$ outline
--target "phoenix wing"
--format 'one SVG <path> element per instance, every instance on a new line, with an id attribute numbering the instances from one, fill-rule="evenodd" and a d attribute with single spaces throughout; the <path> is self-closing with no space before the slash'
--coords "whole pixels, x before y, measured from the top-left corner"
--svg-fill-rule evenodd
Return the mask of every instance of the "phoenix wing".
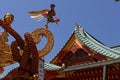
<path id="1" fill-rule="evenodd" d="M 27 13 L 30 14 L 30 17 L 35 19 L 35 20 L 39 21 L 47 17 L 48 16 L 48 12 L 49 10 L 48 9 L 43 9 L 45 10 L 36 11 L 32 11 Z"/>

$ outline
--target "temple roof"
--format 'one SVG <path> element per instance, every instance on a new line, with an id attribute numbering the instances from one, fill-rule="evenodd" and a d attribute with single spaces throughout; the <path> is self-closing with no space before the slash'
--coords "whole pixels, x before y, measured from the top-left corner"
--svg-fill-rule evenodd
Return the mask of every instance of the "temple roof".
<path id="1" fill-rule="evenodd" d="M 116 63 L 119 63 L 120 61 L 120 46 L 110 47 L 108 47 L 99 41 L 91 35 L 81 27 L 78 25 L 76 25 L 76 27 L 71 36 L 68 40 L 67 42 L 55 57 L 51 62 L 52 63 L 54 63 L 60 59 L 57 57 L 65 54 L 61 53 L 61 51 L 65 51 L 66 49 L 67 44 L 69 47 L 72 42 L 72 41 L 76 41 L 72 38 L 76 38 L 72 36 L 76 36 L 77 38 L 80 42 L 81 43 L 82 41 L 82 44 L 86 45 L 88 47 L 92 50 L 96 52 L 96 54 L 100 54 L 109 58 L 108 60 L 105 60 L 94 62 L 85 63 L 76 65 L 68 66 L 62 70 L 65 71 L 78 70 L 83 69 L 95 67 L 101 66 L 108 65 Z"/>
<path id="2" fill-rule="evenodd" d="M 52 60 L 51 63 L 54 63 L 60 59 L 56 57 L 60 56 L 64 54 L 63 53 L 60 55 L 61 51 L 66 51 L 67 50 L 66 47 L 66 45 L 68 49 L 69 48 L 70 50 L 70 45 L 73 44 L 71 43 L 75 41 L 75 37 L 77 37 L 78 41 L 81 41 L 79 42 L 85 45 L 90 49 L 95 52 L 97 53 L 95 54 L 99 54 L 104 56 L 108 58 L 109 59 L 113 59 L 120 58 L 120 51 L 115 49 L 116 48 L 112 48 L 105 45 L 101 42 L 99 41 L 91 35 L 81 27 L 78 25 L 77 24 L 75 29 L 68 40 L 63 47 L 58 53 Z"/>
<path id="3" fill-rule="evenodd" d="M 78 36 L 79 40 L 80 40 L 87 46 L 91 49 L 95 51 L 96 51 L 96 52 L 108 57 L 112 58 L 116 59 L 114 58 L 119 58 L 120 56 L 120 52 L 111 48 L 108 47 L 103 44 L 96 39 L 84 30 L 82 27 L 78 26 L 77 25 L 77 29 L 73 32 Z"/>

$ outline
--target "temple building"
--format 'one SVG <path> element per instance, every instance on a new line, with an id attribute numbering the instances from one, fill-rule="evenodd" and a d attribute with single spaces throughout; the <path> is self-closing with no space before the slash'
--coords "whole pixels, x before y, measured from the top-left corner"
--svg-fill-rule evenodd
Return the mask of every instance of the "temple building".
<path id="1" fill-rule="evenodd" d="M 50 63 L 48 67 L 48 65 L 45 66 L 45 80 L 120 80 L 120 46 L 110 47 L 105 46 L 105 45 L 96 39 L 81 27 L 78 25 L 76 25 L 76 29 L 73 32 L 68 40 L 62 48 L 55 56 Z"/>

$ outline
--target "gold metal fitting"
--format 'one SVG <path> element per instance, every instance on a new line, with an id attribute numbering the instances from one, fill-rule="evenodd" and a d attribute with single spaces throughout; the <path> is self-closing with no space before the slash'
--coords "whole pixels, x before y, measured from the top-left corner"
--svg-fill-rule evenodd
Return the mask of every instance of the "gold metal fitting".
<path id="1" fill-rule="evenodd" d="M 4 23 L 8 25 L 12 24 L 13 20 L 14 22 L 14 18 L 13 14 L 9 13 L 6 13 L 4 17 Z"/>

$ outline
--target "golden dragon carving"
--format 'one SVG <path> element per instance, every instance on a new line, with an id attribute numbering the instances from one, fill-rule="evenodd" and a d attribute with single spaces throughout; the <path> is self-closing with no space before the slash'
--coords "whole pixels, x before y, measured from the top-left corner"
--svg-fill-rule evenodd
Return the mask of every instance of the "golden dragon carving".
<path id="1" fill-rule="evenodd" d="M 11 64 L 12 64 L 17 61 L 18 62 L 20 63 L 20 66 L 18 70 L 16 70 L 20 73 L 18 74 L 25 72 L 25 70 L 29 71 L 29 69 L 31 74 L 32 72 L 32 77 L 36 72 L 37 68 L 38 69 L 36 66 L 36 70 L 34 68 L 33 71 L 30 70 L 30 66 L 32 66 L 35 64 L 26 65 L 27 61 L 29 61 L 28 59 L 32 57 L 33 61 L 35 57 L 35 61 L 37 61 L 38 61 L 36 53 L 37 55 L 38 53 L 38 58 L 40 59 L 49 53 L 53 47 L 54 43 L 54 37 L 51 31 L 46 28 L 39 28 L 35 30 L 31 33 L 26 32 L 24 35 L 25 40 L 23 40 L 21 36 L 13 29 L 12 29 L 11 25 L 14 19 L 14 16 L 12 14 L 8 13 L 4 16 L 4 20 L 1 20 L 0 18 L 0 25 L 4 30 L 5 31 L 1 33 L 5 35 L 0 35 L 0 47 L 1 45 L 0 52 L 0 68 L 2 71 L 3 67 L 10 65 Z M 42 50 L 37 50 L 36 45 L 36 44 L 40 43 L 40 38 L 41 36 L 45 36 L 47 38 L 47 42 L 44 47 L 44 48 L 40 49 Z M 8 38 L 7 40 L 8 33 L 13 36 L 16 40 L 17 41 L 13 41 L 11 45 L 7 44 Z M 28 70 L 24 67 L 27 66 L 29 67 Z M 6 38 L 5 39 L 5 40 L 1 38 L 2 37 Z M 27 56 L 29 53 L 29 57 Z M 37 62 L 36 65 L 38 65 L 37 63 L 39 62 Z M 30 73 L 29 76 L 31 75 Z M 23 74 L 22 76 L 24 76 Z M 5 80 L 4 78 L 3 80 Z M 12 80 L 11 78 L 10 80 Z M 18 80 L 17 78 L 16 80 Z M 19 47 L 21 48 L 18 48 Z"/>

